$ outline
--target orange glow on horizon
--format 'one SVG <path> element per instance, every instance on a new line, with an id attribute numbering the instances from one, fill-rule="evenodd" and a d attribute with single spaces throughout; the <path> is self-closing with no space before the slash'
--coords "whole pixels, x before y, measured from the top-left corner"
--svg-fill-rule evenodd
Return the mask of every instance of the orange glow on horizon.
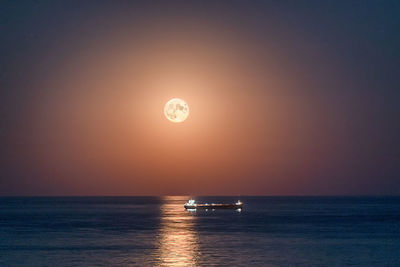
<path id="1" fill-rule="evenodd" d="M 220 35 L 217 30 L 212 31 L 206 30 L 195 33 L 187 32 L 181 33 L 173 32 L 169 38 L 157 31 L 131 40 L 122 34 L 89 50 L 90 42 L 82 45 L 87 53 L 80 55 L 69 55 L 63 64 L 52 70 L 52 78 L 42 84 L 42 88 L 58 88 L 37 101 L 32 110 L 34 162 L 32 166 L 39 176 L 55 179 L 68 191 L 77 194 L 157 195 L 172 194 L 256 194 L 266 190 L 276 191 L 297 186 L 295 180 L 289 183 L 290 171 L 286 167 L 293 157 L 297 157 L 296 138 L 301 132 L 291 136 L 293 125 L 301 130 L 299 112 L 307 112 L 307 107 L 301 101 L 288 98 L 284 93 L 290 82 L 275 68 L 270 54 L 271 65 L 265 65 L 265 60 L 254 55 L 246 40 L 238 40 L 236 36 Z M 171 96 L 178 96 L 190 103 L 190 119 L 178 125 L 169 123 L 160 111 Z M 212 182 L 216 187 L 207 189 L 194 186 L 203 181 Z M 256 171 L 261 168 L 268 179 L 263 179 Z M 315 159 L 311 158 L 306 164 L 311 169 Z M 243 185 L 243 179 L 253 181 Z"/>

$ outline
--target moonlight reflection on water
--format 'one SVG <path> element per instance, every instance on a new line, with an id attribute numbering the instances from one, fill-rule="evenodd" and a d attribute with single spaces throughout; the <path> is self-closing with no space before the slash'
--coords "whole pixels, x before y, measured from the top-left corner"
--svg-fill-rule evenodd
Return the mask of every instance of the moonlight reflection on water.
<path id="1" fill-rule="evenodd" d="M 159 254 L 159 258 L 161 265 L 172 266 L 192 266 L 196 265 L 198 258 L 198 239 L 194 225 L 196 217 L 187 212 L 183 209 L 181 197 L 166 197 L 164 203 L 161 207 L 161 223 L 159 247 L 160 252 Z"/>

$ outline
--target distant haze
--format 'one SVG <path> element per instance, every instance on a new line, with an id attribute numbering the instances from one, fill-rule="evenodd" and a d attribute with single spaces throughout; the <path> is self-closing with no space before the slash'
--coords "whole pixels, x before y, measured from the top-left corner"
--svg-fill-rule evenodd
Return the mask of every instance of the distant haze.
<path id="1" fill-rule="evenodd" d="M 400 194 L 400 53 L 400 1 L 144 1 L 140 3 L 132 1 L 2 1 L 0 5 L 0 46 L 1 50 L 0 73 L 0 195 L 323 195 Z M 165 102 L 174 97 L 185 99 L 191 109 L 187 120 L 178 124 L 168 122 L 163 113 Z"/>

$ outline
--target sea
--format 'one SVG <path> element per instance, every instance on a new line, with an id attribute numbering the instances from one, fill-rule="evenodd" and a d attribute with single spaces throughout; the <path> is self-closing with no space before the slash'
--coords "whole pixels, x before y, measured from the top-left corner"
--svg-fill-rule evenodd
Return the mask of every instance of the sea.
<path id="1" fill-rule="evenodd" d="M 244 204 L 243 210 L 220 210 L 186 211 L 183 206 L 190 196 L 168 196 L 160 197 L 0 197 L 0 266 L 205 266 L 400 266 L 400 197 L 247 197 L 243 196 L 221 197 L 195 197 L 196 202 L 213 203 L 233 203 L 240 199 Z"/>

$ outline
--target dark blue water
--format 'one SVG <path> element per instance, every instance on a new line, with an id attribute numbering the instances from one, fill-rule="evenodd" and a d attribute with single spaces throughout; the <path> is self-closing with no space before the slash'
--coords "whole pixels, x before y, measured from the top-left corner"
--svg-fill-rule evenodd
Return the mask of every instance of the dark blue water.
<path id="1" fill-rule="evenodd" d="M 166 266 L 209 266 L 220 265 L 243 266 L 278 266 L 309 265 L 339 266 L 348 265 L 371 266 L 400 266 L 400 197 L 241 197 L 246 206 L 241 212 L 230 210 L 188 212 L 182 207 L 189 197 L 52 197 L 46 198 L 0 198 L 0 266 L 109 266 L 113 265 Z M 206 197 L 195 199 L 206 202 L 232 202 L 238 199 L 231 197 Z"/>

